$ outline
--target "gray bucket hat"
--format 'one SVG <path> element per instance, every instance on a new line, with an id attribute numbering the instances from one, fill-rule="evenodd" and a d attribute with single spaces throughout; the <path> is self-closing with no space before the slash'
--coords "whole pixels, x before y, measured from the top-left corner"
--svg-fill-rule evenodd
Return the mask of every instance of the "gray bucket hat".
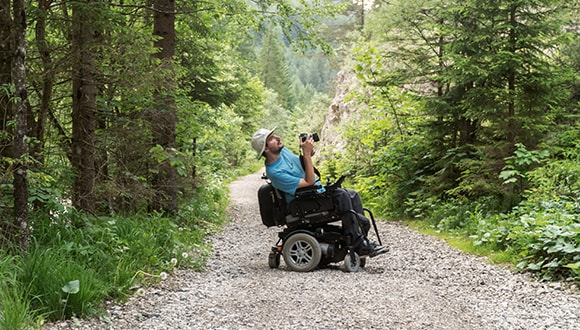
<path id="1" fill-rule="evenodd" d="M 255 132 L 253 136 L 251 141 L 253 149 L 257 151 L 257 159 L 259 159 L 263 153 L 265 149 L 267 138 L 277 127 L 274 127 L 274 128 L 270 130 L 262 128 Z"/>

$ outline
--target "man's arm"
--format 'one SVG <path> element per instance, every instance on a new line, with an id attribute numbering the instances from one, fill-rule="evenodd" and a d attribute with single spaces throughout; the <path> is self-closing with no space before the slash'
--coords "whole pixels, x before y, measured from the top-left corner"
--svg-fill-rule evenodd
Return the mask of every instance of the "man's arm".
<path id="1" fill-rule="evenodd" d="M 300 141 L 300 147 L 302 148 L 303 154 L 304 165 L 305 177 L 301 179 L 298 185 L 298 188 L 308 187 L 314 185 L 316 181 L 315 177 L 314 168 L 312 160 L 312 156 L 314 153 L 314 142 L 312 136 L 309 136 L 304 142 Z"/>

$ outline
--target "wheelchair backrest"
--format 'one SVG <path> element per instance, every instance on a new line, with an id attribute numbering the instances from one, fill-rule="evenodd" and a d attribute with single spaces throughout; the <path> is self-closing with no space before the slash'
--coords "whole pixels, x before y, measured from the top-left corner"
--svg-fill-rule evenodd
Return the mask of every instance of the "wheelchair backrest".
<path id="1" fill-rule="evenodd" d="M 334 203 L 330 194 L 304 194 L 287 204 L 285 200 L 284 193 L 276 189 L 270 184 L 263 184 L 258 191 L 258 197 L 262 222 L 265 226 L 269 227 L 286 225 L 292 227 L 304 224 L 311 224 L 331 222 L 340 219 L 336 213 Z"/>
<path id="2" fill-rule="evenodd" d="M 268 227 L 286 225 L 286 215 L 287 213 L 286 204 L 283 193 L 277 190 L 270 184 L 263 184 L 258 191 L 258 198 L 262 223 Z"/>

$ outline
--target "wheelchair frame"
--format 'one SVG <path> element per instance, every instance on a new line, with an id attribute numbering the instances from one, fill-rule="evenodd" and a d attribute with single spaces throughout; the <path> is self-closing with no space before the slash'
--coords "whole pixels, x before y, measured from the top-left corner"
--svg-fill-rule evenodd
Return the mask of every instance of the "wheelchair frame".
<path id="1" fill-rule="evenodd" d="M 278 240 L 268 255 L 268 263 L 270 268 L 279 268 L 281 256 L 285 263 L 292 271 L 307 272 L 319 267 L 323 267 L 333 263 L 344 261 L 344 269 L 348 272 L 355 272 L 366 265 L 366 256 L 360 256 L 353 249 L 350 235 L 343 234 L 341 226 L 332 223 L 341 220 L 343 213 L 336 211 L 332 198 L 333 191 L 342 186 L 343 176 L 335 184 L 325 186 L 325 193 L 320 194 L 316 192 L 321 186 L 316 186 L 299 189 L 294 200 L 287 205 L 284 197 L 284 193 L 274 188 L 265 175 L 261 178 L 268 181 L 258 189 L 258 198 L 260 206 L 260 214 L 264 225 L 268 227 L 286 227 L 278 233 Z M 380 237 L 373 214 L 369 209 L 364 208 L 364 212 L 368 213 L 379 243 L 381 244 Z M 359 221 L 359 216 L 355 211 L 351 211 Z"/>

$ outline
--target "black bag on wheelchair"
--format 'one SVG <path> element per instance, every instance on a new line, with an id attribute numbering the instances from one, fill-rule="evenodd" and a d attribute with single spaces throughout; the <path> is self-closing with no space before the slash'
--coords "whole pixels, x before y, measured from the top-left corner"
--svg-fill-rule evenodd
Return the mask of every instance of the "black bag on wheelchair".
<path id="1" fill-rule="evenodd" d="M 263 225 L 269 227 L 286 225 L 286 220 L 285 218 L 287 213 L 286 209 L 286 205 L 283 194 L 277 190 L 270 184 L 263 184 L 258 191 L 258 197 L 261 217 Z"/>

